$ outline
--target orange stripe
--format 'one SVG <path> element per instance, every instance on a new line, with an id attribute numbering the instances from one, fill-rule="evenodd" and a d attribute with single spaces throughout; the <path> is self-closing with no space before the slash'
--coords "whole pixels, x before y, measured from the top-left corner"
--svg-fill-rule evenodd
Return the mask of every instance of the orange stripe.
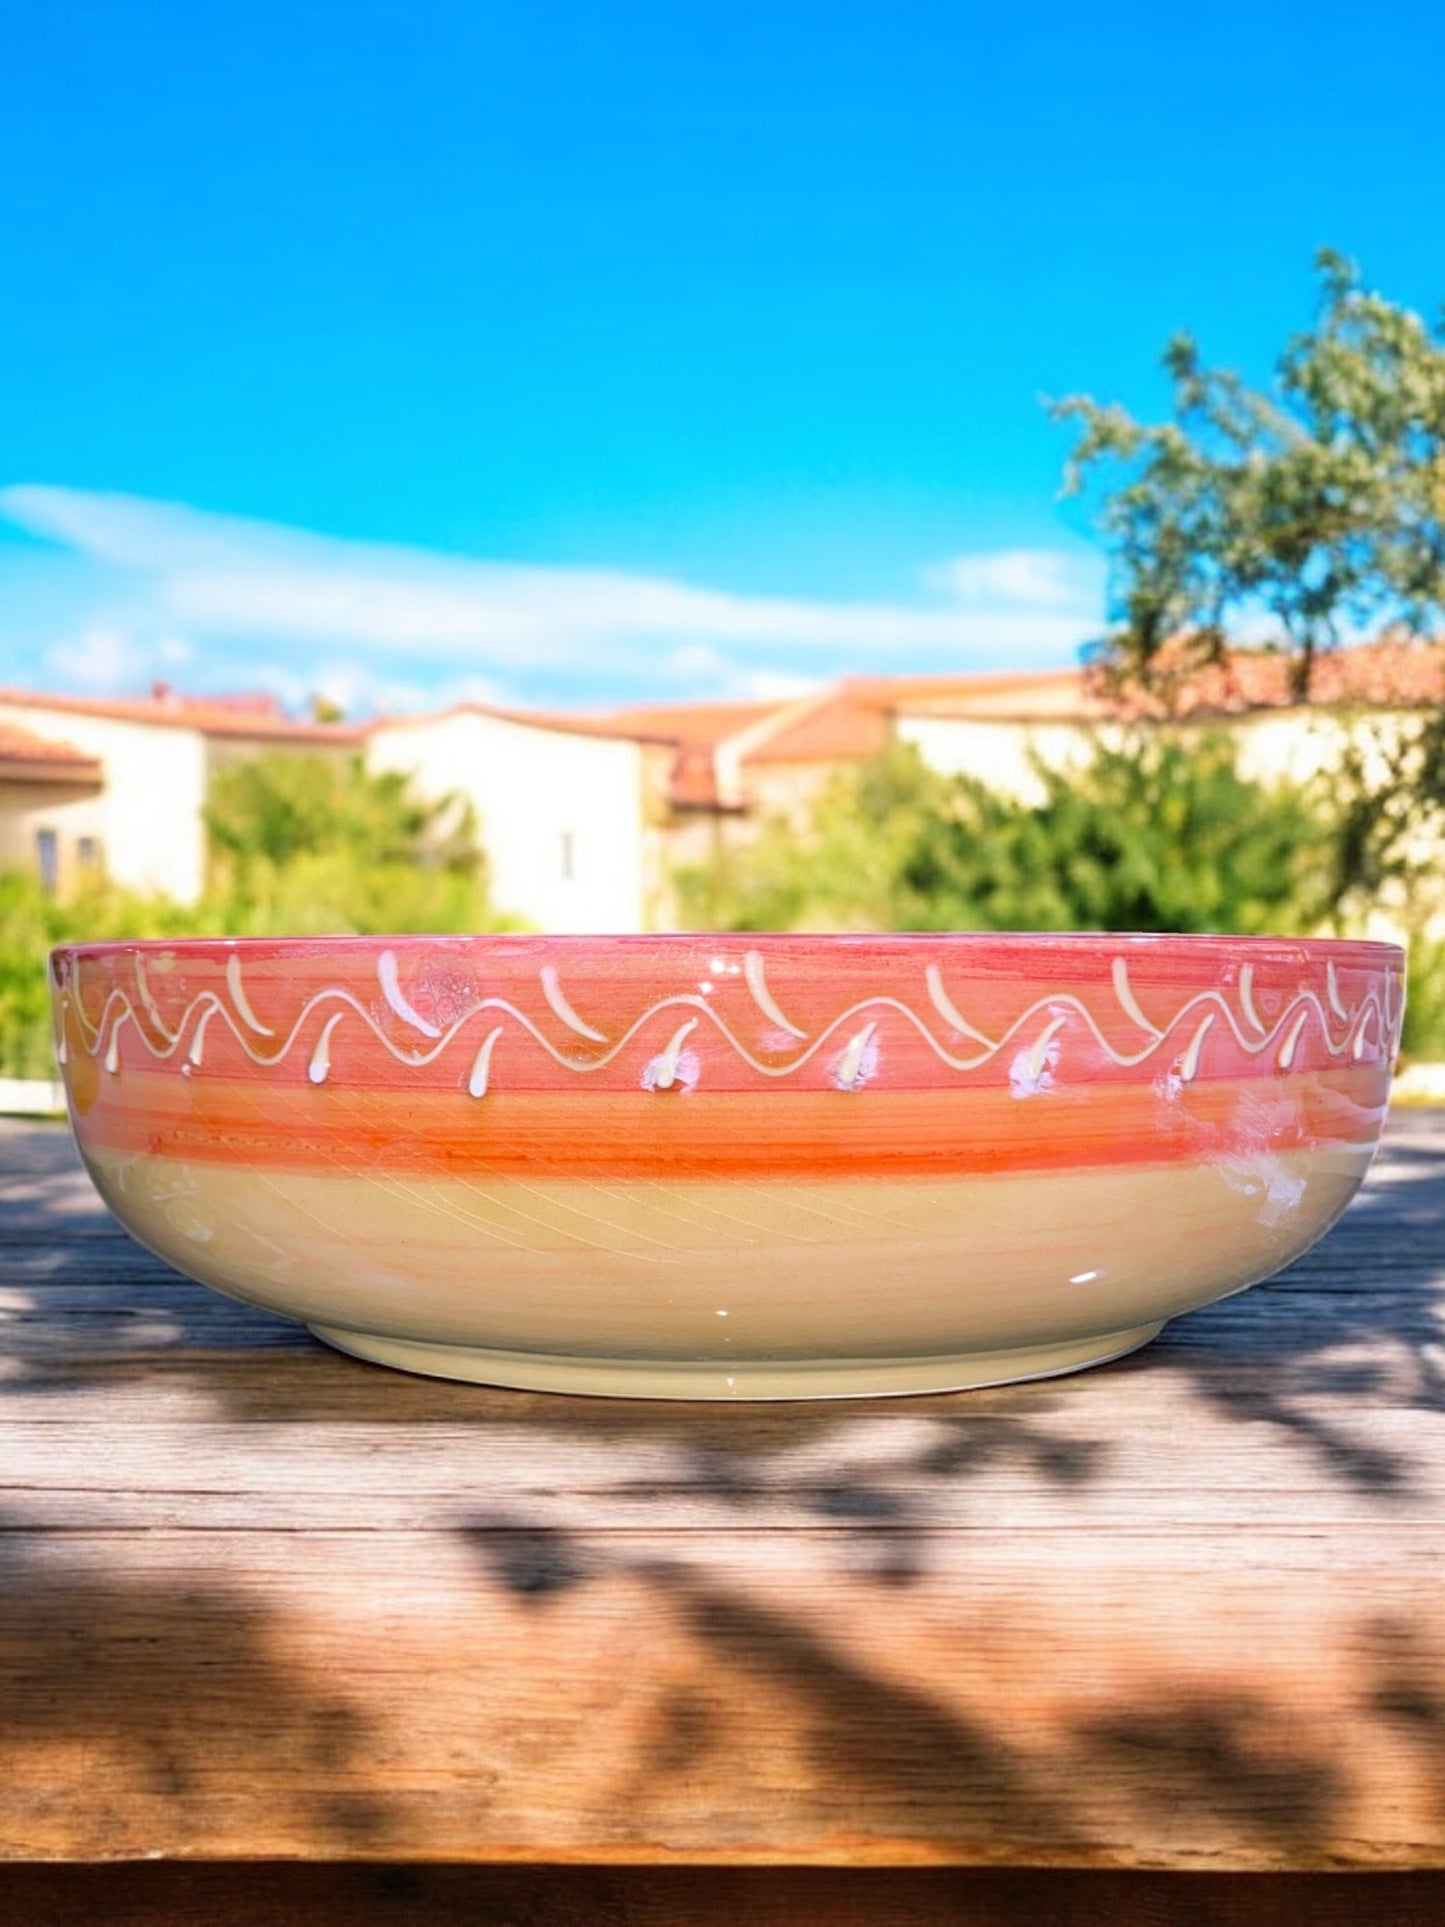
<path id="1" fill-rule="evenodd" d="M 84 1145 L 183 1160 L 285 1169 L 586 1177 L 801 1175 L 813 1177 L 923 1176 L 1213 1161 L 1322 1144 L 1368 1145 L 1378 1134 L 1389 1089 L 1384 1068 L 1362 1065 L 1291 1076 L 1200 1082 L 1169 1098 L 1151 1084 L 1052 1090 L 1022 1099 L 996 1089 L 898 1092 L 620 1093 L 531 1094 L 500 1092 L 477 1101 L 448 1091 L 373 1092 L 180 1077 L 127 1067 L 117 1079 L 101 1076 L 76 1124 Z"/>

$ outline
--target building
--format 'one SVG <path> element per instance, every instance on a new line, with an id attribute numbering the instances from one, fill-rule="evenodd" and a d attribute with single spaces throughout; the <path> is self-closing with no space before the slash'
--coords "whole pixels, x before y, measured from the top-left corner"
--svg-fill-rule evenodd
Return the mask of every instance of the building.
<path id="1" fill-rule="evenodd" d="M 1227 730 L 1236 741 L 1239 772 L 1254 781 L 1303 784 L 1340 765 L 1350 749 L 1361 751 L 1369 764 L 1418 716 L 1445 703 L 1445 646 L 1386 641 L 1332 652 L 1317 659 L 1309 702 L 1301 702 L 1292 689 L 1289 658 L 1274 652 L 1237 653 L 1227 664 L 1198 668 L 1180 677 L 1169 687 L 1168 716 L 1186 729 Z M 1037 764 L 1061 770 L 1082 765 L 1098 740 L 1117 740 L 1121 729 L 1163 718 L 1162 702 L 1111 694 L 1095 677 L 1076 671 L 978 679 L 935 691 L 900 685 L 890 700 L 893 729 L 900 740 L 914 745 L 925 762 L 944 774 L 967 772 L 996 789 L 1030 803 L 1042 794 Z"/>
<path id="2" fill-rule="evenodd" d="M 0 690 L 0 864 L 25 864 L 62 892 L 95 866 L 126 886 L 192 903 L 205 883 L 205 797 L 215 773 L 239 760 L 272 751 L 364 757 L 370 769 L 402 772 L 424 799 L 463 798 L 475 815 L 496 909 L 537 930 L 597 933 L 676 928 L 675 872 L 702 867 L 776 817 L 805 830 L 812 805 L 828 782 L 902 741 L 942 774 L 965 772 L 1026 803 L 1041 794 L 1038 763 L 1061 769 L 1083 763 L 1098 740 L 1160 713 L 1159 704 L 1117 701 L 1082 669 L 1035 673 L 850 678 L 798 698 L 772 702 L 652 705 L 595 716 L 545 714 L 467 702 L 433 715 L 392 718 L 363 729 L 290 721 L 271 698 L 186 699 L 160 687 L 146 700 L 107 700 Z M 1259 651 L 1176 679 L 1169 713 L 1189 727 L 1228 728 L 1237 738 L 1241 771 L 1257 779 L 1306 781 L 1360 748 L 1370 755 L 1429 707 L 1445 703 L 1445 646 L 1382 642 L 1321 657 L 1310 703 L 1295 701 L 1286 657 Z"/>
<path id="3" fill-rule="evenodd" d="M 206 866 L 205 803 L 213 777 L 239 761 L 274 752 L 365 758 L 370 768 L 404 771 L 420 796 L 435 800 L 455 794 L 471 805 L 488 859 L 492 900 L 498 910 L 538 929 L 608 933 L 667 925 L 670 869 L 665 839 L 672 744 L 636 728 L 580 717 L 553 717 L 467 703 L 437 715 L 394 719 L 363 729 L 292 721 L 271 697 L 187 698 L 160 686 L 147 699 L 93 698 L 0 689 L 0 865 L 30 868 L 52 889 L 67 892 L 92 867 L 125 887 L 191 904 L 203 893 Z"/>
<path id="4" fill-rule="evenodd" d="M 665 840 L 671 866 L 700 866 L 721 849 L 746 841 L 763 821 L 778 817 L 805 830 L 812 806 L 830 781 L 876 756 L 903 734 L 898 718 L 913 705 L 969 700 L 1026 683 L 1063 681 L 1072 692 L 1080 678 L 1073 671 L 1058 679 L 972 675 L 850 678 L 795 699 L 753 704 L 705 703 L 634 708 L 615 712 L 607 719 L 612 726 L 638 729 L 668 740 L 672 747 Z"/>
<path id="5" fill-rule="evenodd" d="M 100 862 L 100 801 L 104 790 L 101 760 L 78 749 L 71 742 L 54 740 L 6 723 L 0 723 L 0 867 L 34 869 L 49 891 L 67 890 Z"/>
<path id="6" fill-rule="evenodd" d="M 617 712 L 610 720 L 669 736 L 673 746 L 666 839 L 672 866 L 696 868 L 749 839 L 769 817 L 806 827 L 812 804 L 829 781 L 898 742 L 914 745 L 925 763 L 942 774 L 967 774 L 1026 804 L 1043 798 L 1038 765 L 1059 770 L 1082 767 L 1100 741 L 1117 741 L 1129 727 L 1163 719 L 1165 703 L 1113 693 L 1083 668 L 1029 673 L 850 678 L 796 701 L 767 704 L 671 705 Z M 1427 710 L 1445 703 L 1445 646 L 1388 640 L 1326 654 L 1316 663 L 1310 702 L 1295 698 L 1287 656 L 1267 651 L 1238 653 L 1226 666 L 1197 668 L 1172 680 L 1166 713 L 1187 729 L 1226 729 L 1235 737 L 1241 774 L 1263 782 L 1307 783 L 1356 752 L 1382 770 L 1387 747 Z"/>
<path id="7" fill-rule="evenodd" d="M 204 808 L 210 781 L 220 769 L 276 749 L 335 756 L 359 754 L 365 739 L 360 729 L 294 722 L 268 696 L 189 700 L 159 685 L 147 699 L 103 699 L 0 689 L 0 861 L 34 868 L 50 888 L 67 889 L 87 868 L 103 868 L 108 878 L 128 888 L 192 904 L 203 892 L 206 866 Z"/>
<path id="8" fill-rule="evenodd" d="M 464 703 L 434 715 L 393 718 L 371 728 L 366 753 L 369 768 L 404 773 L 418 795 L 436 802 L 455 795 L 471 805 L 488 862 L 493 908 L 539 930 L 585 934 L 634 931 L 667 925 L 669 899 L 665 835 L 672 742 L 629 724 Z"/>

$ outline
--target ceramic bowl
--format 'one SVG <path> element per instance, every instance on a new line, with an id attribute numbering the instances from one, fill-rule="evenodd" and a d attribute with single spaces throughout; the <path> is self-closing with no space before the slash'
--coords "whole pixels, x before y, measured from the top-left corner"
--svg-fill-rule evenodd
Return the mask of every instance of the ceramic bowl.
<path id="1" fill-rule="evenodd" d="M 1265 939 L 959 936 L 883 937 L 483 937 L 130 943 L 62 948 L 51 959 L 58 1047 L 79 1149 L 103 1197 L 135 1237 L 202 1284 L 304 1321 L 329 1344 L 392 1367 L 499 1384 L 620 1395 L 750 1398 L 934 1391 L 1065 1372 L 1139 1347 L 1170 1318 L 1269 1275 L 1308 1248 L 1342 1211 L 1364 1176 L 1382 1126 L 1403 1006 L 1403 954 L 1389 944 Z"/>

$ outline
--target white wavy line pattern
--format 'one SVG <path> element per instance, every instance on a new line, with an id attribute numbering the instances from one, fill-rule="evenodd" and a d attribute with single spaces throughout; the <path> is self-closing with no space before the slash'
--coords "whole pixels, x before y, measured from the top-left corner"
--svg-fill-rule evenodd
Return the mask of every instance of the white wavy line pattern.
<path id="1" fill-rule="evenodd" d="M 744 976 L 751 995 L 761 1011 L 771 1022 L 795 1038 L 803 1041 L 808 1033 L 791 1022 L 783 1013 L 773 997 L 766 981 L 764 959 L 759 951 L 752 949 L 746 952 L 744 960 Z"/>
<path id="2" fill-rule="evenodd" d="M 554 965 L 548 963 L 541 966 L 540 983 L 546 1000 L 553 1011 L 564 1024 L 578 1034 L 591 1041 L 602 1043 L 607 1041 L 605 1035 L 580 1017 L 562 990 L 558 973 Z"/>
<path id="3" fill-rule="evenodd" d="M 388 949 L 381 952 L 377 960 L 378 981 L 387 1004 L 398 1016 L 424 1036 L 434 1039 L 440 1035 L 440 1029 L 417 1011 L 400 987 L 397 960 L 394 951 Z M 238 962 L 233 952 L 231 963 Z"/>
<path id="4" fill-rule="evenodd" d="M 226 981 L 233 1005 L 244 1022 L 259 1035 L 270 1037 L 275 1035 L 275 1031 L 260 1021 L 249 1003 L 241 973 L 239 956 L 233 951 L 228 958 L 226 969 Z"/>
<path id="5" fill-rule="evenodd" d="M 731 1050 L 758 1075 L 775 1080 L 793 1076 L 861 1017 L 864 1026 L 849 1035 L 831 1069 L 834 1088 L 851 1091 L 870 1079 L 879 1059 L 876 1038 L 880 1014 L 891 1011 L 909 1024 L 945 1067 L 964 1074 L 982 1069 L 1019 1042 L 1025 1044 L 1031 1081 L 1038 1082 L 1052 1044 L 1071 1013 L 1080 1019 L 1101 1051 L 1123 1070 L 1162 1055 L 1181 1083 L 1198 1077 L 1208 1034 L 1220 1019 L 1238 1051 L 1252 1059 L 1270 1051 L 1280 1072 L 1291 1069 L 1312 1016 L 1330 1057 L 1362 1060 L 1372 1026 L 1383 1055 L 1394 1060 L 1404 1001 L 1386 970 L 1351 1012 L 1344 1009 L 1332 966 L 1326 1002 L 1311 989 L 1301 988 L 1270 1027 L 1258 1016 L 1250 965 L 1241 970 L 1238 993 L 1247 1033 L 1220 989 L 1203 990 L 1186 1001 L 1162 1030 L 1146 1019 L 1148 1038 L 1136 1052 L 1120 1051 L 1103 1032 L 1090 1007 L 1072 993 L 1043 996 L 1027 1007 L 996 1040 L 965 1023 L 945 990 L 936 964 L 927 966 L 926 985 L 933 1005 L 981 1048 L 966 1057 L 949 1051 L 910 1004 L 888 995 L 868 996 L 845 1009 L 785 1063 L 767 1062 L 754 1055 L 703 995 L 681 993 L 652 1003 L 607 1049 L 582 1059 L 559 1050 L 524 1011 L 501 996 L 478 997 L 441 1030 L 424 1019 L 417 1027 L 436 1040 L 427 1049 L 402 1048 L 380 1027 L 372 1010 L 342 986 L 330 986 L 309 996 L 279 1046 L 266 1053 L 252 1040 L 277 1033 L 259 1024 L 242 987 L 236 958 L 227 961 L 227 984 L 236 1013 L 211 989 L 193 997 L 173 1029 L 154 1009 L 137 953 L 137 991 L 161 1041 L 150 1036 L 127 992 L 112 987 L 97 1022 L 90 1021 L 79 998 L 78 978 L 59 992 L 57 1055 L 63 1066 L 71 1059 L 65 1016 L 70 1013 L 85 1050 L 113 1075 L 121 1070 L 119 1035 L 126 1023 L 153 1060 L 164 1063 L 184 1047 L 187 1068 L 203 1068 L 208 1027 L 219 1018 L 244 1054 L 261 1069 L 275 1068 L 287 1058 L 318 1010 L 328 1013 L 309 1054 L 307 1076 L 317 1086 L 331 1076 L 331 1039 L 342 1019 L 356 1017 L 399 1064 L 420 1070 L 437 1060 L 478 1016 L 492 1012 L 510 1019 L 559 1066 L 582 1076 L 604 1071 L 660 1013 L 690 1012 L 644 1078 L 644 1089 L 663 1091 L 692 1082 L 677 1075 L 683 1044 L 704 1017 Z M 491 1058 L 505 1026 L 494 1024 L 475 1051 L 466 1088 L 477 1099 L 491 1088 Z M 1112 978 L 1120 1007 L 1133 1023 L 1141 1017 L 1121 958 Z M 553 966 L 545 965 L 540 988 L 555 1012 L 562 999 Z M 1182 1051 L 1170 1040 L 1195 1019 Z M 400 1016 L 405 997 L 386 998 Z M 604 1043 L 601 1034 L 578 1023 L 585 1035 Z M 1048 1021 L 1032 1036 L 1040 1015 Z M 1337 1035 L 1331 1016 L 1343 1018 Z"/>

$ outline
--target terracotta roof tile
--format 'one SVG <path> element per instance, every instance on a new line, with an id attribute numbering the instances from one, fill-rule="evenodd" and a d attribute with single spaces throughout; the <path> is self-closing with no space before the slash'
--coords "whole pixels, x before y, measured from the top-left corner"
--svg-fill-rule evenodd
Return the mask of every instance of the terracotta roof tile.
<path id="1" fill-rule="evenodd" d="M 784 717 L 792 706 L 787 700 L 743 702 L 712 702 L 639 706 L 610 713 L 607 723 L 674 744 L 676 753 L 669 783 L 670 801 L 679 808 L 738 808 L 740 799 L 723 796 L 719 776 L 718 754 L 728 742 L 765 728 L 772 716 Z"/>
<path id="2" fill-rule="evenodd" d="M 861 760 L 880 753 L 891 736 L 891 716 L 903 709 L 910 713 L 1029 715 L 1077 710 L 1082 684 L 1079 671 L 848 678 L 807 711 L 770 735 L 746 755 L 749 762 L 763 763 Z"/>
<path id="3" fill-rule="evenodd" d="M 952 689 L 901 688 L 889 706 L 908 715 L 1013 721 L 1086 720 L 1123 716 L 1227 717 L 1295 706 L 1290 657 L 1277 651 L 1235 651 L 1223 664 L 1185 667 L 1161 686 L 1167 692 L 1153 697 L 1127 687 L 1112 693 L 1103 678 L 1082 670 L 1009 678 L 960 679 Z M 1359 705 L 1380 708 L 1410 708 L 1445 702 L 1445 644 L 1388 640 L 1335 650 L 1316 658 L 1309 702 L 1320 707 Z"/>
<path id="4" fill-rule="evenodd" d="M 960 683 L 950 689 L 899 693 L 888 703 L 892 713 L 918 717 L 932 716 L 1004 721 L 1081 720 L 1105 715 L 1110 708 L 1083 670 L 1069 670 L 1042 675 L 989 680 L 988 685 L 972 688 Z"/>
<path id="5" fill-rule="evenodd" d="M 69 744 L 40 736 L 0 721 L 0 775 L 14 779 L 21 776 L 41 781 L 100 781 L 101 761 Z"/>
<path id="6" fill-rule="evenodd" d="M 791 717 L 745 753 L 744 761 L 751 764 L 864 760 L 883 751 L 890 737 L 889 708 L 872 693 L 846 685 Z"/>
<path id="7" fill-rule="evenodd" d="M 53 761 L 59 763 L 92 764 L 97 760 L 69 744 L 42 737 L 7 723 L 0 723 L 0 756 L 30 761 Z"/>
<path id="8" fill-rule="evenodd" d="M 1312 704 L 1387 708 L 1418 707 L 1445 701 L 1445 646 L 1437 642 L 1417 643 L 1390 640 L 1335 650 L 1317 657 L 1313 668 L 1310 698 Z M 1184 683 L 1185 709 L 1238 713 L 1261 708 L 1289 707 L 1295 704 L 1288 657 L 1277 653 L 1240 652 L 1221 665 L 1202 669 Z"/>
<path id="9" fill-rule="evenodd" d="M 394 728 L 406 728 L 468 714 L 514 723 L 527 727 L 619 741 L 667 743 L 673 739 L 665 732 L 646 729 L 629 717 L 597 716 L 576 712 L 562 712 L 527 709 L 466 700 L 435 712 L 391 715 L 371 725 L 368 733 L 379 733 Z"/>
<path id="10" fill-rule="evenodd" d="M 144 698 L 100 698 L 0 688 L 0 703 L 17 707 L 114 720 L 193 729 L 209 736 L 259 741 L 309 742 L 334 746 L 361 746 L 365 733 L 360 727 L 295 721 L 285 716 L 267 697 L 188 697 L 169 694 Z"/>
<path id="11" fill-rule="evenodd" d="M 669 797 L 677 807 L 715 807 L 719 801 L 716 762 L 705 744 L 683 743 L 678 746 L 669 782 Z"/>
<path id="12" fill-rule="evenodd" d="M 783 701 L 715 702 L 631 707 L 609 713 L 607 721 L 629 726 L 652 736 L 673 740 L 690 745 L 714 745 L 751 727 L 784 706 Z"/>
<path id="13" fill-rule="evenodd" d="M 841 687 L 861 696 L 868 696 L 894 709 L 902 702 L 937 700 L 955 697 L 988 701 L 1005 700 L 1044 691 L 1055 685 L 1075 683 L 1079 672 L 1072 667 L 1061 669 L 999 672 L 972 672 L 890 677 L 880 676 L 847 678 Z"/>

